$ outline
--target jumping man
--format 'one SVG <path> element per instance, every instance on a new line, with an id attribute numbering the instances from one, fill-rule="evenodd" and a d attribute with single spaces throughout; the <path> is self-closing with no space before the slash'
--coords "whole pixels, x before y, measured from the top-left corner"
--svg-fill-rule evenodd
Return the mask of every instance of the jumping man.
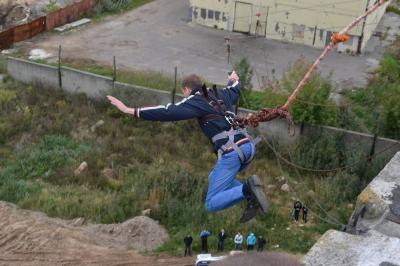
<path id="1" fill-rule="evenodd" d="M 235 115 L 232 108 L 237 102 L 240 95 L 239 76 L 233 71 L 229 76 L 228 84 L 226 88 L 209 90 L 203 85 L 201 79 L 196 75 L 190 75 L 184 78 L 182 84 L 182 92 L 185 97 L 182 101 L 164 106 L 132 108 L 127 106 L 119 100 L 112 96 L 107 96 L 108 100 L 122 112 L 144 120 L 159 121 L 175 121 L 192 119 L 196 118 L 201 129 L 212 143 L 214 152 L 218 155 L 218 159 L 208 178 L 208 189 L 205 206 L 208 211 L 213 212 L 225 209 L 243 200 L 247 199 L 247 206 L 239 221 L 244 223 L 251 219 L 259 213 L 267 214 L 268 206 L 266 197 L 263 191 L 263 184 L 258 176 L 252 175 L 243 183 L 236 179 L 236 175 L 250 163 L 255 153 L 255 144 L 244 128 L 240 128 L 235 121 Z"/>

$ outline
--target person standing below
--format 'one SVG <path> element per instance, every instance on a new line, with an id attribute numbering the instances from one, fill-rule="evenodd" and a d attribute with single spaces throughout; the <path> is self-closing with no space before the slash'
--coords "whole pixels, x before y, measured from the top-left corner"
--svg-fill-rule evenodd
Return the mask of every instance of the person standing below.
<path id="1" fill-rule="evenodd" d="M 202 230 L 200 234 L 201 244 L 201 253 L 208 253 L 208 240 L 207 242 L 208 237 L 212 234 L 210 232 L 206 230 Z"/>
<path id="2" fill-rule="evenodd" d="M 234 240 L 235 246 L 235 250 L 241 250 L 242 248 L 243 237 L 239 231 L 235 236 Z"/>
<path id="3" fill-rule="evenodd" d="M 252 233 L 250 233 L 247 238 L 247 251 L 252 251 L 254 248 L 255 243 L 256 245 L 256 238 L 254 234 Z"/>
<path id="4" fill-rule="evenodd" d="M 302 203 L 300 201 L 296 201 L 294 204 L 294 211 L 295 221 L 297 222 L 299 219 L 299 215 L 302 208 Z"/>
<path id="5" fill-rule="evenodd" d="M 257 241 L 258 247 L 257 245 L 257 250 L 258 252 L 262 252 L 264 248 L 264 247 L 266 244 L 266 240 L 263 236 L 259 236 Z"/>
<path id="6" fill-rule="evenodd" d="M 191 235 L 189 233 L 184 239 L 185 247 L 185 251 L 184 256 L 189 256 L 193 255 L 191 253 L 191 247 L 193 239 Z"/>
<path id="7" fill-rule="evenodd" d="M 223 251 L 224 249 L 224 242 L 227 237 L 227 235 L 225 233 L 224 229 L 221 229 L 221 230 L 218 235 L 218 239 L 217 250 L 219 251 Z"/>
<path id="8" fill-rule="evenodd" d="M 304 223 L 307 223 L 308 209 L 306 205 L 303 205 L 302 212 L 303 216 L 302 214 L 302 218 Z"/>

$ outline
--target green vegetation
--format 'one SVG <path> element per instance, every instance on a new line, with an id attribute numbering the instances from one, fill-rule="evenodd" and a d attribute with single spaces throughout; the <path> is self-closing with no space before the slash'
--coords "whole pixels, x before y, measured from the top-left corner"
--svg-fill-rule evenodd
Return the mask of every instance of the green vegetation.
<path id="1" fill-rule="evenodd" d="M 370 131 L 381 136 L 398 139 L 400 138 L 400 51 L 400 39 L 398 39 L 387 52 L 383 57 L 381 61 L 380 67 L 370 81 L 366 89 L 353 90 L 347 93 L 346 97 L 352 111 L 358 119 L 363 121 Z"/>
<path id="2" fill-rule="evenodd" d="M 239 178 L 243 180 L 250 174 L 259 174 L 267 184 L 274 184 L 267 191 L 272 205 L 270 214 L 256 219 L 244 225 L 238 223 L 244 204 L 216 213 L 207 213 L 204 207 L 204 200 L 207 187 L 207 176 L 215 160 L 215 155 L 211 152 L 208 141 L 199 131 L 194 121 L 174 123 L 158 123 L 135 120 L 118 112 L 114 107 L 103 102 L 95 102 L 82 95 L 70 95 L 57 90 L 36 89 L 8 81 L 0 85 L 1 105 L 0 113 L 2 130 L 0 152 L 0 199 L 13 202 L 24 208 L 43 211 L 51 216 L 65 218 L 85 217 L 93 222 L 108 223 L 121 222 L 141 213 L 143 209 L 152 208 L 151 216 L 166 226 L 172 239 L 159 250 L 182 255 L 182 237 L 190 231 L 195 237 L 194 250 L 199 251 L 198 233 L 205 227 L 214 233 L 210 240 L 211 249 L 215 249 L 217 231 L 223 227 L 232 238 L 238 229 L 246 234 L 251 231 L 267 236 L 271 247 L 279 244 L 278 249 L 296 253 L 305 253 L 323 232 L 332 227 L 339 228 L 322 220 L 346 222 L 352 211 L 348 204 L 353 203 L 362 186 L 376 174 L 384 162 L 372 162 L 367 170 L 364 162 L 347 171 L 325 174 L 311 174 L 297 171 L 276 158 L 265 142 L 258 147 L 259 151 L 253 163 Z M 305 167 L 326 168 L 335 167 L 348 162 L 357 162 L 361 157 L 354 147 L 343 147 L 338 136 L 332 136 L 327 139 L 320 137 L 311 144 L 304 139 L 289 149 L 274 147 L 285 157 Z M 300 199 L 310 207 L 312 219 L 304 228 L 290 222 L 290 213 L 293 197 Z M 73 172 L 84 160 L 89 167 L 79 175 Z M 280 192 L 280 186 L 287 182 L 291 187 L 291 193 Z M 98 120 L 104 120 L 104 125 L 93 127 Z M 232 248 L 232 241 L 228 240 L 227 246 Z"/>
<path id="3" fill-rule="evenodd" d="M 398 15 L 400 15 L 400 9 L 392 5 L 391 5 L 386 8 L 386 12 L 390 12 L 394 13 Z"/>
<path id="4" fill-rule="evenodd" d="M 60 8 L 58 5 L 56 0 L 49 0 L 48 4 L 46 6 L 46 11 L 49 13 L 56 11 Z"/>
<path id="5" fill-rule="evenodd" d="M 124 12 L 133 9 L 150 2 L 154 0 L 99 0 L 93 12 L 93 18 L 95 19 L 99 19 L 103 17 L 108 15 L 112 15 Z"/>

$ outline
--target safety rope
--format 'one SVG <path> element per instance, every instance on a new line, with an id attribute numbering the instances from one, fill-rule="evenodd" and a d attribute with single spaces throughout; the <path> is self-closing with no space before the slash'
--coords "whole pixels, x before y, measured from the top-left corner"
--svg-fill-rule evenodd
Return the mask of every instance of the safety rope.
<path id="1" fill-rule="evenodd" d="M 279 107 L 273 108 L 263 108 L 255 113 L 251 113 L 245 118 L 238 118 L 238 122 L 243 126 L 247 125 L 251 127 L 257 127 L 260 122 L 265 122 L 270 121 L 277 118 L 285 118 L 288 122 L 288 130 L 290 135 L 294 135 L 294 125 L 293 120 L 288 110 L 289 107 L 296 98 L 296 97 L 300 91 L 304 86 L 328 52 L 332 50 L 335 45 L 341 42 L 348 40 L 346 33 L 356 26 L 360 21 L 375 11 L 388 0 L 380 0 L 370 8 L 362 15 L 360 16 L 339 32 L 332 35 L 330 42 L 325 48 L 321 55 L 319 56 L 299 83 L 284 105 Z"/>

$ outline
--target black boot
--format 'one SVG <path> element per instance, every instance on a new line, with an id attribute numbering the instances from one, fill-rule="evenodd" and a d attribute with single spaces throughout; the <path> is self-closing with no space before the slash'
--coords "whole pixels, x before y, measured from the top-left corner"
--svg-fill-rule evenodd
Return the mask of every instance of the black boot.
<path id="1" fill-rule="evenodd" d="M 268 210 L 268 203 L 265 194 L 263 190 L 263 185 L 260 179 L 257 175 L 254 175 L 249 177 L 247 181 L 243 185 L 243 193 L 247 198 L 248 202 L 243 214 L 241 218 L 240 217 L 240 222 L 244 223 L 248 221 L 254 217 L 259 213 L 267 214 Z"/>
<path id="2" fill-rule="evenodd" d="M 261 212 L 260 207 L 260 206 L 257 201 L 253 198 L 249 198 L 247 204 L 247 205 L 240 219 L 241 224 L 242 223 L 245 223 L 253 218 L 258 214 Z"/>

